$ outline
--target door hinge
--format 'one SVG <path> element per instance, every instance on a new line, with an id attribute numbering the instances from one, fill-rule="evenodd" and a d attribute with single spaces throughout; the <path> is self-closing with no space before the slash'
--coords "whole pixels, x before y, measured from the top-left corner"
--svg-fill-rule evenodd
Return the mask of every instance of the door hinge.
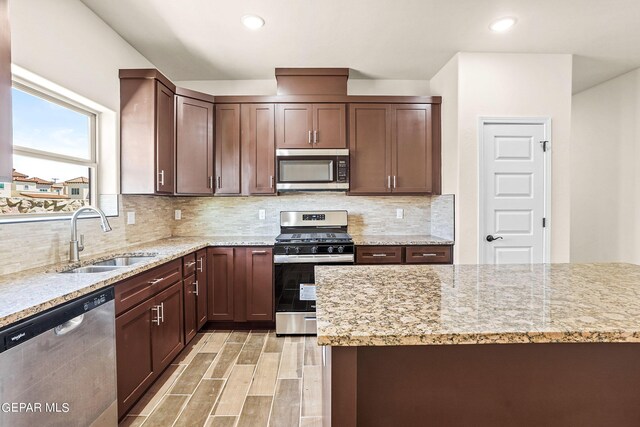
<path id="1" fill-rule="evenodd" d="M 546 152 L 549 147 L 550 146 L 549 141 L 540 141 L 541 145 L 542 143 L 543 152 Z"/>
<path id="2" fill-rule="evenodd" d="M 544 229 L 546 226 L 546 218 L 542 218 L 542 225 Z"/>

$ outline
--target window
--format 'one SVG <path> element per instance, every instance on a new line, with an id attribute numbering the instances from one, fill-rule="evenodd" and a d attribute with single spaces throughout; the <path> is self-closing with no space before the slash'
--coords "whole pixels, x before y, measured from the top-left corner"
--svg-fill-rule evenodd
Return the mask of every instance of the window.
<path id="1" fill-rule="evenodd" d="M 14 185 L 10 197 L 0 197 L 0 216 L 14 216 L 35 215 L 39 216 L 66 215 L 83 206 L 94 203 L 95 183 L 91 178 L 96 176 L 97 166 L 95 159 L 96 145 L 96 113 L 62 97 L 28 85 L 14 81 L 12 90 L 13 112 L 13 183 L 23 181 L 23 185 Z"/>

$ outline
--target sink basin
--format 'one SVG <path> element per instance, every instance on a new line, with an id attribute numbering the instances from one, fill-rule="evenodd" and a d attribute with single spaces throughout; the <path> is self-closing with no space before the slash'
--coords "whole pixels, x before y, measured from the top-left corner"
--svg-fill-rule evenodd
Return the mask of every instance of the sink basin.
<path id="1" fill-rule="evenodd" d="M 100 265 L 102 266 L 94 265 L 89 265 L 91 266 L 80 267 L 73 269 L 65 271 L 63 273 L 99 273 L 111 271 L 116 270 L 122 268 L 122 266 L 116 266 Z"/>
<path id="2" fill-rule="evenodd" d="M 98 262 L 92 264 L 92 266 L 106 266 L 123 267 L 133 265 L 142 262 L 150 260 L 154 258 L 153 256 L 122 256 Z"/>

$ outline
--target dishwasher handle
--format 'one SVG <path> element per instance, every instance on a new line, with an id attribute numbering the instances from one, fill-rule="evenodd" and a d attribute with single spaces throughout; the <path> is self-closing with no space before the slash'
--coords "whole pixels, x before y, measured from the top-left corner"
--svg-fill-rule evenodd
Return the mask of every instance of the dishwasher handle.
<path id="1" fill-rule="evenodd" d="M 82 314 L 69 320 L 60 325 L 56 326 L 54 330 L 55 335 L 60 336 L 65 335 L 70 332 L 78 328 L 82 323 L 84 319 L 84 314 Z"/>

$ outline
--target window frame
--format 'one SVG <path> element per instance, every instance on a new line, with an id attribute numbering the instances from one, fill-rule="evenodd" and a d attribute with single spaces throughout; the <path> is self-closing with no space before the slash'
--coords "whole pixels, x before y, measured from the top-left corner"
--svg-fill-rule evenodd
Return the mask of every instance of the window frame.
<path id="1" fill-rule="evenodd" d="M 73 100 L 60 93 L 13 74 L 12 79 L 12 87 L 34 96 L 84 115 L 89 119 L 89 127 L 90 147 L 89 158 L 82 158 L 31 148 L 13 145 L 13 155 L 17 155 L 87 167 L 89 171 L 89 205 L 97 206 L 99 198 L 98 191 L 99 163 L 97 154 L 99 149 L 100 112 L 88 106 Z M 58 213 L 5 215 L 0 215 L 0 223 L 9 223 L 69 219 L 74 212 Z"/>

